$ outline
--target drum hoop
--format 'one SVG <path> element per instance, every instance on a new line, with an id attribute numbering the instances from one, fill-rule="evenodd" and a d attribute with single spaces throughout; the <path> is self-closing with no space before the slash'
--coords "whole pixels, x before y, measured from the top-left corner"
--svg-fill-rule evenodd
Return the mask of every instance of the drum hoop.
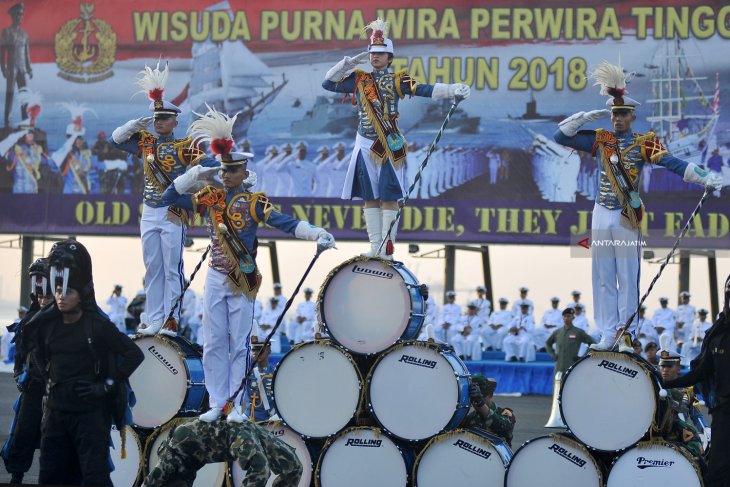
<path id="1" fill-rule="evenodd" d="M 423 456 L 434 443 L 462 434 L 473 441 L 482 441 L 486 438 L 479 435 L 470 429 L 466 428 L 459 428 L 452 430 L 437 434 L 431 437 L 417 455 L 412 468 L 411 476 L 414 486 L 417 486 L 417 473 L 420 462 Z M 497 454 L 501 459 L 505 470 L 507 469 L 510 462 L 502 456 L 500 452 L 491 444 Z"/>
<path id="2" fill-rule="evenodd" d="M 124 442 L 124 446 L 125 452 L 129 445 L 128 437 L 131 436 L 137 448 L 137 450 L 140 456 L 135 477 L 135 485 L 137 480 L 138 480 L 143 471 L 143 467 L 146 462 L 146 458 L 144 454 L 140 438 L 136 432 L 131 425 L 125 425 L 121 431 L 117 430 L 120 434 L 120 438 L 125 434 Z M 115 465 L 115 470 L 117 467 Z M 121 449 L 121 443 L 120 446 Z"/>
<path id="3" fill-rule="evenodd" d="M 279 360 L 274 369 L 272 376 L 272 399 L 276 401 L 275 389 L 276 379 L 278 375 L 280 366 L 284 362 L 288 355 L 303 347 L 313 345 L 319 345 L 333 347 L 342 353 L 348 360 L 355 371 L 360 391 L 356 408 L 352 415 L 350 420 L 364 410 L 367 397 L 366 387 L 361 373 L 351 354 L 342 346 L 329 338 L 322 338 L 300 343 L 295 345 Z M 281 422 L 290 429 L 304 439 L 315 438 L 320 438 L 301 434 L 282 417 Z M 326 437 L 331 438 L 332 436 Z"/>
<path id="4" fill-rule="evenodd" d="M 403 278 L 400 271 L 399 266 L 405 268 L 400 262 L 387 260 L 383 259 L 366 257 L 358 255 L 343 262 L 334 268 L 328 273 L 320 287 L 318 292 L 316 310 L 318 323 L 321 329 L 323 326 L 327 329 L 331 339 L 340 346 L 343 346 L 330 332 L 325 320 L 323 307 L 324 297 L 332 279 L 341 269 L 350 264 L 356 262 L 363 262 L 373 260 L 377 260 L 394 269 L 401 278 L 405 284 L 407 284 Z M 411 277 L 416 277 L 411 274 Z M 363 354 L 366 355 L 373 355 L 371 354 Z"/>
<path id="5" fill-rule="evenodd" d="M 403 451 L 397 443 L 386 434 L 384 430 L 378 427 L 364 426 L 352 426 L 344 429 L 334 435 L 329 437 L 325 442 L 323 446 L 313 472 L 313 478 L 317 487 L 321 487 L 320 480 L 321 469 L 326 453 L 331 445 L 338 440 L 338 439 L 351 432 L 361 430 L 368 430 L 374 433 L 375 438 L 379 438 L 382 436 L 388 439 L 400 454 L 403 459 L 407 478 L 409 474 Z"/>
<path id="6" fill-rule="evenodd" d="M 671 442 L 661 439 L 657 440 L 641 441 L 635 444 L 631 449 L 645 449 L 645 450 L 658 448 L 663 446 L 674 450 L 679 453 L 687 459 L 689 464 L 693 467 L 697 475 L 701 487 L 705 486 L 703 476 L 699 465 L 694 456 L 684 447 L 679 443 Z M 614 466 L 623 456 L 629 452 L 629 449 L 626 450 L 619 454 L 611 463 L 611 470 Z"/>
<path id="7" fill-rule="evenodd" d="M 591 351 L 570 366 L 561 379 L 561 384 L 558 396 L 558 404 L 561 416 L 570 432 L 574 434 L 564 413 L 562 400 L 563 394 L 563 389 L 567 381 L 566 380 L 572 370 L 580 363 L 592 357 L 614 359 L 625 359 L 627 355 L 636 363 L 640 369 L 649 380 L 653 387 L 655 392 L 653 404 L 653 410 L 651 423 L 648 429 L 644 433 L 642 437 L 648 433 L 652 436 L 661 432 L 660 426 L 657 422 L 657 418 L 659 401 L 659 389 L 660 379 L 657 371 L 653 369 L 650 363 L 641 357 L 633 354 L 631 355 L 622 352 L 602 351 Z M 603 451 L 586 444 L 583 445 L 592 451 Z M 638 444 L 635 443 L 626 447 L 615 451 L 626 450 Z M 636 360 L 637 356 L 639 360 Z"/>

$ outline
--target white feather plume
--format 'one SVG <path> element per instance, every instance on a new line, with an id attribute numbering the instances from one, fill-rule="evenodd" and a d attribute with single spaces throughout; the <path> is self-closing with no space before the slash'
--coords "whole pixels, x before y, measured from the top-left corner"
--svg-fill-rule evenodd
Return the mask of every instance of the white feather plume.
<path id="1" fill-rule="evenodd" d="M 663 351 L 668 351 L 670 350 L 671 342 L 671 336 L 667 333 L 662 333 L 659 338 L 660 346 L 660 351 L 665 350 Z"/>
<path id="2" fill-rule="evenodd" d="M 364 31 L 366 34 L 368 30 L 372 30 L 373 32 L 378 31 L 382 31 L 383 38 L 388 38 L 388 33 L 389 23 L 381 18 L 377 18 L 377 19 L 371 22 L 365 26 Z"/>
<path id="3" fill-rule="evenodd" d="M 159 60 L 154 70 L 148 66 L 138 73 L 139 78 L 135 83 L 143 89 L 140 91 L 147 95 L 150 100 L 155 100 L 151 94 L 154 90 L 160 90 L 160 94 L 164 91 L 169 73 L 169 63 L 166 62 L 163 70 L 160 70 L 160 63 Z"/>
<path id="4" fill-rule="evenodd" d="M 625 73 L 620 63 L 616 65 L 603 61 L 590 72 L 589 78 L 595 81 L 593 86 L 601 86 L 600 95 L 618 96 L 616 93 L 611 93 L 611 89 L 620 90 L 621 95 L 629 93 L 626 89 L 627 82 L 632 78 L 632 73 Z"/>
<path id="5" fill-rule="evenodd" d="M 201 143 L 212 143 L 214 140 L 227 139 L 233 140 L 232 132 L 238 113 L 231 117 L 224 113 L 218 111 L 214 108 L 206 104 L 208 111 L 204 114 L 193 112 L 198 118 L 191 123 L 188 129 L 188 134 L 193 137 L 192 145 L 197 145 Z"/>
<path id="6" fill-rule="evenodd" d="M 75 101 L 71 101 L 69 102 L 59 102 L 58 105 L 69 112 L 72 120 L 78 117 L 82 117 L 86 113 L 92 113 L 97 116 L 96 112 L 89 105 L 85 103 L 79 103 Z"/>
<path id="7" fill-rule="evenodd" d="M 21 106 L 24 105 L 30 106 L 41 105 L 42 103 L 42 96 L 38 93 L 33 91 L 28 88 L 21 88 L 18 92 L 18 100 Z"/>

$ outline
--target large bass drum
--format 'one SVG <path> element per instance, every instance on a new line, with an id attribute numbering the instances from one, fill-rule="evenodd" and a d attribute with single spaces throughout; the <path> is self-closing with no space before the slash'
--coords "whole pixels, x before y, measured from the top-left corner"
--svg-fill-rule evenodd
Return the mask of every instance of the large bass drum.
<path id="1" fill-rule="evenodd" d="M 515 453 L 508 467 L 504 487 L 525 487 L 529 486 L 552 487 L 603 487 L 603 472 L 599 464 L 587 448 L 579 442 L 567 435 L 557 434 L 532 439 L 523 444 Z"/>
<path id="2" fill-rule="evenodd" d="M 376 486 L 389 487 L 406 487 L 409 482 L 409 475 L 412 463 L 412 455 L 408 449 L 402 448 L 377 428 L 353 427 L 343 431 L 336 436 L 327 440 L 320 456 L 316 469 L 315 479 L 317 487 L 372 487 Z"/>
<path id="3" fill-rule="evenodd" d="M 311 485 L 313 470 L 312 456 L 307 445 L 302 437 L 279 421 L 259 423 L 259 425 L 294 449 L 303 467 L 303 472 L 297 487 L 307 487 Z M 237 462 L 233 462 L 231 466 L 231 473 L 232 487 L 237 487 L 242 485 L 246 473 Z M 278 476 L 272 474 L 265 487 L 271 487 Z"/>
<path id="4" fill-rule="evenodd" d="M 142 443 L 137 433 L 129 426 L 124 426 L 124 458 L 122 458 L 122 436 L 116 427 L 112 427 L 111 434 L 112 446 L 110 449 L 110 456 L 115 469 L 111 473 L 111 478 L 112 482 L 115 487 L 133 487 L 138 485 L 139 477 L 142 472 L 143 462 L 143 452 Z"/>
<path id="5" fill-rule="evenodd" d="M 477 429 L 459 429 L 441 434 L 431 439 L 417 458 L 414 467 L 415 487 L 441 487 L 448 486 L 469 487 L 502 486 L 504 482 L 505 470 L 512 456 L 511 450 L 501 438 Z M 538 483 L 522 485 L 545 485 Z"/>
<path id="6" fill-rule="evenodd" d="M 660 381 L 656 369 L 639 356 L 633 354 L 595 351 L 574 363 L 562 378 L 559 400 L 562 417 L 568 429 L 583 443 L 594 449 L 604 451 L 619 451 L 634 445 L 648 433 L 665 404 L 659 401 L 658 393 Z"/>
<path id="7" fill-rule="evenodd" d="M 681 445 L 665 441 L 649 441 L 639 443 L 634 447 L 627 450 L 615 459 L 608 476 L 607 487 L 637 487 L 660 486 L 703 487 L 703 483 L 698 463 L 688 450 Z"/>
<path id="8" fill-rule="evenodd" d="M 425 316 L 425 286 L 420 285 L 417 279 L 402 263 L 356 257 L 335 268 L 327 277 L 318 298 L 318 312 L 331 338 L 351 352 L 362 354 L 374 354 L 384 350 L 401 339 L 413 339 L 417 337 Z"/>
<path id="9" fill-rule="evenodd" d="M 368 376 L 369 407 L 378 423 L 389 433 L 401 439 L 412 441 L 424 440 L 443 431 L 457 427 L 466 415 L 469 408 L 469 373 L 465 365 L 454 353 L 450 346 L 428 342 L 406 341 L 394 346 L 382 354 L 374 364 Z"/>
<path id="10" fill-rule="evenodd" d="M 202 361 L 202 356 L 197 347 L 183 337 L 156 336 L 137 336 L 134 343 L 143 351 L 145 359 L 129 378 L 130 384 L 136 396 L 136 404 L 132 407 L 133 425 L 144 428 L 155 428 L 166 423 L 176 416 L 193 416 L 198 415 L 207 399 Z"/>
<path id="11" fill-rule="evenodd" d="M 321 438 L 331 436 L 343 428 L 351 421 L 359 407 L 363 381 L 351 355 L 339 346 L 328 340 L 317 340 L 300 344 L 292 348 L 277 365 L 273 377 L 273 391 L 278 414 L 287 425 L 298 433 L 306 437 Z"/>

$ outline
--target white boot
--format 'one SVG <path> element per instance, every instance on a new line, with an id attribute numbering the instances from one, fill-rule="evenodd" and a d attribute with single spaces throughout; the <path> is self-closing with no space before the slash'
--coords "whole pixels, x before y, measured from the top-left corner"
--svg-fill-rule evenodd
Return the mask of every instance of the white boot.
<path id="1" fill-rule="evenodd" d="M 589 349 L 599 351 L 611 351 L 613 348 L 615 342 L 615 338 L 611 338 L 604 334 L 600 342 L 590 345 Z"/>
<path id="2" fill-rule="evenodd" d="M 377 255 L 382 239 L 382 210 L 379 208 L 365 208 L 363 212 L 365 219 L 369 241 L 371 245 L 371 250 L 360 255 L 366 257 L 374 257 Z"/>
<path id="3" fill-rule="evenodd" d="M 150 324 L 145 324 L 144 328 L 140 325 L 137 330 L 137 334 L 148 336 L 156 335 L 160 330 L 162 326 L 162 323 L 155 324 L 154 323 Z"/>
<path id="4" fill-rule="evenodd" d="M 226 418 L 226 422 L 231 423 L 243 423 L 244 421 L 248 421 L 248 417 L 242 412 L 242 406 L 234 406 L 228 414 Z"/>
<path id="5" fill-rule="evenodd" d="M 399 221 L 396 221 L 391 231 L 388 241 L 385 242 L 378 257 L 388 260 L 393 260 L 393 256 L 392 256 L 396 239 Z M 398 214 L 398 210 L 382 210 L 383 217 L 382 218 L 382 235 L 385 237 L 391 224 L 396 218 Z"/>
<path id="6" fill-rule="evenodd" d="M 215 421 L 221 417 L 223 412 L 222 408 L 212 408 L 208 411 L 200 415 L 199 418 L 201 421 L 210 423 Z"/>

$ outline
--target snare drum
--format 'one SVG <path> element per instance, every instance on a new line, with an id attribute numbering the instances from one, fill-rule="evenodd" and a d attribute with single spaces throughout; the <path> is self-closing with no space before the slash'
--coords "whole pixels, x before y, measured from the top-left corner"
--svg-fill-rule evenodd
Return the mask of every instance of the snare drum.
<path id="1" fill-rule="evenodd" d="M 457 427 L 466 415 L 469 408 L 469 373 L 465 365 L 448 345 L 415 341 L 405 341 L 390 348 L 377 359 L 368 376 L 369 408 L 380 425 L 389 433 L 401 439 L 415 441 L 426 439 L 443 431 Z"/>
<path id="2" fill-rule="evenodd" d="M 639 443 L 634 447 L 627 450 L 615 459 L 608 476 L 607 487 L 644 487 L 658 485 L 669 485 L 687 487 L 703 487 L 699 465 L 690 453 L 681 445 L 664 441 L 648 441 Z"/>
<path id="3" fill-rule="evenodd" d="M 350 354 L 329 340 L 317 340 L 297 345 L 284 355 L 276 367 L 273 378 L 273 392 L 279 416 L 292 429 L 303 436 L 320 438 L 331 436 L 343 428 L 351 421 L 359 406 L 362 387 L 362 378 Z"/>
<path id="4" fill-rule="evenodd" d="M 633 445 L 643 438 L 655 422 L 660 404 L 658 394 L 660 381 L 656 369 L 643 359 L 633 354 L 594 351 L 573 364 L 563 377 L 559 399 L 561 414 L 568 429 L 582 442 L 591 448 L 604 451 L 620 451 Z"/>
<path id="5" fill-rule="evenodd" d="M 400 263 L 360 257 L 355 257 L 335 268 L 327 277 L 318 298 L 318 312 L 331 338 L 351 352 L 363 354 L 372 354 L 381 352 L 401 339 L 416 339 L 425 317 L 425 302 L 418 279 Z"/>
<path id="6" fill-rule="evenodd" d="M 516 451 L 507 469 L 504 487 L 520 487 L 531 486 L 552 487 L 603 487 L 603 473 L 598 463 L 585 446 L 564 433 L 535 438 L 529 440 Z"/>
<path id="7" fill-rule="evenodd" d="M 151 434 L 146 443 L 144 455 L 146 459 L 146 464 L 145 477 L 149 474 L 150 470 L 156 466 L 159 460 L 158 451 L 160 447 L 167 439 L 174 426 L 188 419 L 176 419 L 157 429 Z M 227 476 L 227 462 L 221 462 L 219 463 L 208 463 L 198 470 L 192 487 L 219 487 L 223 486 Z"/>
<path id="8" fill-rule="evenodd" d="M 315 486 L 320 487 L 371 487 L 375 486 L 404 487 L 408 485 L 410 468 L 412 464 L 412 456 L 409 450 L 402 448 L 377 428 L 361 427 L 355 427 L 344 430 L 336 436 L 327 440 L 318 461 L 315 473 Z"/>
<path id="9" fill-rule="evenodd" d="M 182 337 L 171 337 L 156 335 L 136 337 L 135 342 L 145 355 L 145 359 L 129 378 L 130 383 L 136 397 L 136 404 L 132 407 L 133 425 L 144 428 L 154 428 L 164 424 L 176 416 L 193 416 L 199 414 L 207 397 L 204 382 L 204 375 L 201 355 L 188 340 Z"/>
<path id="10" fill-rule="evenodd" d="M 142 470 L 142 465 L 143 451 L 140 439 L 136 432 L 129 426 L 125 426 L 124 430 L 125 438 L 125 457 L 123 460 L 121 455 L 122 445 L 120 432 L 113 426 L 110 434 L 113 446 L 109 451 L 115 469 L 111 473 L 112 484 L 116 487 L 133 487 L 137 484 L 138 478 Z"/>
<path id="11" fill-rule="evenodd" d="M 303 473 L 297 487 L 307 487 L 311 484 L 313 469 L 313 464 L 311 455 L 307 445 L 301 436 L 280 422 L 270 422 L 258 423 L 262 427 L 294 449 L 303 467 Z M 231 479 L 233 487 L 241 486 L 246 473 L 237 462 L 233 462 L 231 466 Z M 271 487 L 277 476 L 272 474 L 265 486 Z"/>
<path id="12" fill-rule="evenodd" d="M 501 438 L 477 429 L 458 429 L 453 431 L 441 434 L 431 439 L 416 460 L 413 476 L 417 487 L 433 487 L 454 486 L 465 487 L 502 486 L 504 482 L 505 469 L 513 453 Z M 522 485 L 544 485 L 539 483 Z"/>

